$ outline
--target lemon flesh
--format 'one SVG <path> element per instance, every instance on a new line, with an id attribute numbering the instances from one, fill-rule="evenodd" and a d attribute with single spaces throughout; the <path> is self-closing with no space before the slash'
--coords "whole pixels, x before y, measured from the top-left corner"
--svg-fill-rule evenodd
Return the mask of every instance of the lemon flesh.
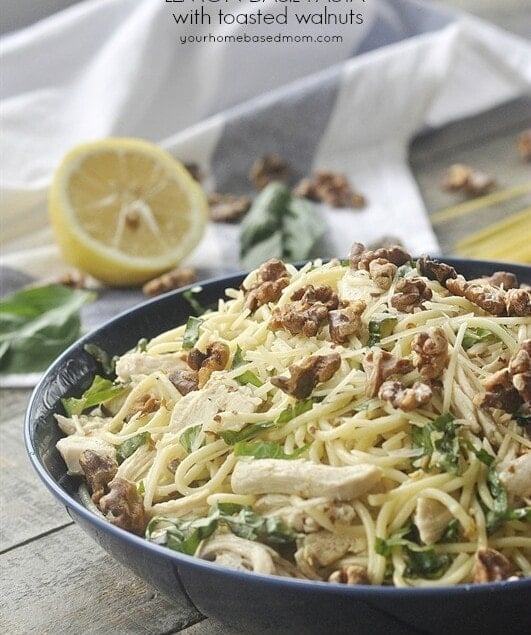
<path id="1" fill-rule="evenodd" d="M 205 193 L 180 162 L 152 143 L 137 139 L 114 138 L 79 145 L 68 153 L 56 171 L 50 191 L 49 202 L 50 217 L 55 236 L 63 257 L 67 262 L 107 284 L 117 286 L 139 284 L 175 266 L 191 253 L 203 236 L 208 218 L 208 205 Z"/>

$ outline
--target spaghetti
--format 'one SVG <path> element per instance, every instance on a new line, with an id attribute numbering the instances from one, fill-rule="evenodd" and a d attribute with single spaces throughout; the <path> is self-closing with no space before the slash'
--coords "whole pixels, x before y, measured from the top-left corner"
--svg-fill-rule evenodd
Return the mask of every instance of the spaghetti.
<path id="1" fill-rule="evenodd" d="M 300 268 L 272 260 L 247 276 L 240 289 L 228 289 L 216 309 L 156 337 L 117 359 L 115 381 L 98 378 L 80 400 L 64 400 L 66 415 L 55 416 L 66 435 L 57 445 L 71 473 L 84 476 L 98 510 L 111 522 L 174 549 L 233 567 L 257 572 L 342 583 L 405 586 L 449 585 L 531 576 L 531 443 L 529 431 L 531 327 L 529 291 L 510 279 L 466 281 L 448 266 L 426 258 L 415 261 L 398 247 L 370 252 L 357 244 L 348 261 L 311 262 Z M 487 304 L 494 296 L 502 305 Z"/>

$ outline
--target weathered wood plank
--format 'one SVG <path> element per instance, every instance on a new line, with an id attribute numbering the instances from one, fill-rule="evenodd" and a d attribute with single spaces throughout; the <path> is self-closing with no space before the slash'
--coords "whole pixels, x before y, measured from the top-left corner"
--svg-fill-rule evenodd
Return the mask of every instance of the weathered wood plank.
<path id="1" fill-rule="evenodd" d="M 9 549 L 30 539 L 71 522 L 65 511 L 53 498 L 38 478 L 31 465 L 25 449 L 23 438 L 23 411 L 19 407 L 23 400 L 17 394 L 9 406 L 15 414 L 8 418 L 3 418 L 0 424 L 0 474 L 2 481 L 0 492 L 0 507 L 3 517 L 0 526 L 0 552 Z M 13 391 L 2 391 L 9 393 Z"/>
<path id="2" fill-rule="evenodd" d="M 517 154 L 516 142 L 519 132 L 531 126 L 531 98 L 524 98 L 471 118 L 454 123 L 416 139 L 411 147 L 410 163 L 429 215 L 468 199 L 460 194 L 445 191 L 441 186 L 447 168 L 454 163 L 466 163 L 494 177 L 498 191 L 531 182 L 530 165 Z M 471 213 L 433 225 L 443 253 L 452 255 L 455 244 L 466 236 L 531 205 L 531 195 L 528 193 L 488 207 L 482 207 Z M 506 260 L 511 261 L 509 253 Z"/>
<path id="3" fill-rule="evenodd" d="M 17 389 L 0 389 L 0 422 L 3 422 L 6 418 L 11 419 L 14 415 L 19 414 L 23 415 L 27 406 L 31 394 L 31 390 L 26 388 L 19 388 Z"/>
<path id="4" fill-rule="evenodd" d="M 2 570 L 9 574 L 2 576 L 0 619 L 2 631 L 12 635 L 38 633 L 99 635 L 118 634 L 159 634 L 176 632 L 200 620 L 202 616 L 193 609 L 179 609 L 110 557 L 76 526 L 70 526 L 2 554 Z"/>

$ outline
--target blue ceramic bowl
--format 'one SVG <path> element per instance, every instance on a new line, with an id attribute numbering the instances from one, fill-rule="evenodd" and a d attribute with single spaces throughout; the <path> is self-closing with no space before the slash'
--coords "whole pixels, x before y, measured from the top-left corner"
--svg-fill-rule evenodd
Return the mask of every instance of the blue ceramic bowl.
<path id="1" fill-rule="evenodd" d="M 531 579 L 491 584 L 424 589 L 337 585 L 238 572 L 158 546 L 113 526 L 91 512 L 80 503 L 76 493 L 79 482 L 66 475 L 66 468 L 55 446 L 61 434 L 52 415 L 60 410 L 60 398 L 80 394 L 90 383 L 97 369 L 94 359 L 83 350 L 84 343 L 93 342 L 112 354 L 120 354 L 135 346 L 141 337 L 150 337 L 186 321 L 191 307 L 180 290 L 151 300 L 120 315 L 71 346 L 47 371 L 33 393 L 25 418 L 25 441 L 31 461 L 40 478 L 60 503 L 64 504 L 73 520 L 111 555 L 181 606 L 194 607 L 206 616 L 214 617 L 247 633 L 291 634 L 346 633 L 400 634 L 423 633 L 510 633 L 531 633 Z M 501 269 L 513 271 L 521 282 L 531 283 L 531 267 L 445 258 L 469 279 Z M 214 303 L 228 287 L 237 287 L 244 277 L 240 275 L 204 282 L 198 300 L 204 305 Z"/>

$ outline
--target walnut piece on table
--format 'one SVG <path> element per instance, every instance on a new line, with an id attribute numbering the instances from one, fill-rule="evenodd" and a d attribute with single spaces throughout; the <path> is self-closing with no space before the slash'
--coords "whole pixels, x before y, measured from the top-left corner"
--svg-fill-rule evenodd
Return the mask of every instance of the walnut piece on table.
<path id="1" fill-rule="evenodd" d="M 252 166 L 249 174 L 249 178 L 255 189 L 259 191 L 263 189 L 270 183 L 274 181 L 280 181 L 288 184 L 292 175 L 292 170 L 288 163 L 278 154 L 267 154 L 258 159 Z"/>
<path id="2" fill-rule="evenodd" d="M 525 130 L 518 136 L 517 143 L 517 149 L 519 154 L 523 159 L 527 161 L 531 161 L 531 127 L 530 129 Z"/>
<path id="3" fill-rule="evenodd" d="M 163 293 L 189 285 L 196 281 L 197 277 L 195 269 L 190 267 L 182 267 L 173 269 L 145 283 L 142 288 L 143 293 L 150 297 L 154 297 Z"/>
<path id="4" fill-rule="evenodd" d="M 318 170 L 309 178 L 302 179 L 294 189 L 294 195 L 325 203 L 335 208 L 343 208 L 347 207 L 357 209 L 365 207 L 366 203 L 365 197 L 354 189 L 345 175 L 327 170 Z"/>
<path id="5" fill-rule="evenodd" d="M 454 192 L 461 192 L 468 196 L 473 197 L 485 194 L 492 190 L 495 186 L 495 179 L 491 176 L 466 164 L 456 163 L 449 167 L 442 184 L 443 189 Z"/>
<path id="6" fill-rule="evenodd" d="M 210 209 L 210 217 L 213 222 L 236 222 L 249 211 L 252 202 L 250 197 L 246 196 L 238 196 L 230 194 L 211 193 L 208 198 Z"/>

